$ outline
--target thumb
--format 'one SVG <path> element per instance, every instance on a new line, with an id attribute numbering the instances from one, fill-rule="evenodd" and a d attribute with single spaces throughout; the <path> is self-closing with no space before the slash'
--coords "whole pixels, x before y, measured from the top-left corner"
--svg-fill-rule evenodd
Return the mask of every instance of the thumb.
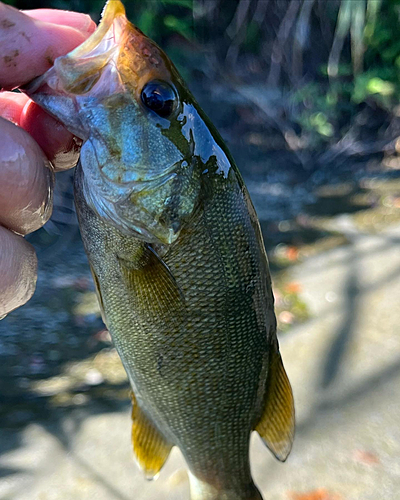
<path id="1" fill-rule="evenodd" d="M 43 73 L 52 66 L 55 58 L 70 51 L 85 40 L 92 30 L 90 24 L 86 33 L 81 31 L 75 27 L 55 24 L 37 19 L 0 2 L 0 88 L 11 89 L 24 84 Z M 48 12 L 47 19 L 52 18 Z"/>

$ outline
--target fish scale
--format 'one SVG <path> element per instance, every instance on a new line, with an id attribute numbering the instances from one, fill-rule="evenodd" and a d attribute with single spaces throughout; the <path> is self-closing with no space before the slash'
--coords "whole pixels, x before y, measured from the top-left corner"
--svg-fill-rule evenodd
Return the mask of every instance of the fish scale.
<path id="1" fill-rule="evenodd" d="M 135 392 L 143 401 L 148 413 L 159 430 L 166 428 L 173 443 L 179 445 L 180 439 L 186 444 L 181 447 L 190 467 L 196 475 L 206 475 L 211 461 L 228 465 L 226 475 L 230 485 L 242 476 L 249 482 L 248 447 L 249 434 L 254 425 L 254 410 L 258 394 L 259 376 L 268 360 L 268 349 L 272 332 L 266 330 L 266 320 L 259 321 L 258 315 L 265 316 L 265 307 L 272 298 L 259 297 L 260 310 L 254 310 L 253 304 L 254 296 L 248 294 L 248 285 L 255 289 L 263 270 L 258 241 L 261 237 L 257 225 L 252 222 L 238 181 L 225 180 L 220 188 L 214 188 L 214 195 L 197 214 L 198 220 L 192 221 L 190 229 L 182 234 L 178 244 L 172 246 L 163 257 L 185 298 L 187 308 L 180 328 L 175 330 L 177 322 L 164 322 L 164 317 L 139 317 L 128 293 L 123 294 L 119 275 L 115 273 L 113 281 L 103 267 L 108 254 L 130 253 L 121 242 L 122 237 L 128 249 L 132 240 L 116 231 L 111 232 L 93 212 L 89 215 L 77 200 L 82 232 L 86 247 L 99 282 L 105 310 L 114 311 L 107 316 L 109 330 L 121 332 L 115 343 L 121 357 L 129 368 L 131 376 L 135 381 Z M 107 232 L 107 246 L 102 238 L 93 236 L 94 227 L 99 227 L 99 233 Z M 163 360 L 162 374 L 158 367 L 157 358 L 161 353 Z M 244 380 L 253 381 L 238 393 L 238 388 Z M 224 473 L 222 464 L 218 469 L 219 481 Z M 260 287 L 259 296 L 266 292 L 266 285 Z M 225 182 L 234 189 L 225 190 Z M 206 449 L 199 455 L 199 449 L 202 445 Z M 127 294 L 126 303 L 120 296 Z M 135 242 L 132 253 L 138 250 Z M 207 408 L 206 416 L 201 408 Z M 113 246 L 111 234 L 116 241 Z M 222 184 L 219 178 L 215 184 Z"/>
<path id="2" fill-rule="evenodd" d="M 129 378 L 132 388 L 132 442 L 136 460 L 148 478 L 156 478 L 174 445 L 180 449 L 188 465 L 192 500 L 258 500 L 262 498 L 251 477 L 249 458 L 249 438 L 255 429 L 278 459 L 285 460 L 290 451 L 294 430 L 293 396 L 279 353 L 269 269 L 257 216 L 237 167 L 218 133 L 192 96 L 173 64 L 157 45 L 127 21 L 121 1 L 109 0 L 96 33 L 71 53 L 56 59 L 54 67 L 26 87 L 30 97 L 84 140 L 75 178 L 75 200 L 82 237 L 94 279 L 103 317 Z"/>

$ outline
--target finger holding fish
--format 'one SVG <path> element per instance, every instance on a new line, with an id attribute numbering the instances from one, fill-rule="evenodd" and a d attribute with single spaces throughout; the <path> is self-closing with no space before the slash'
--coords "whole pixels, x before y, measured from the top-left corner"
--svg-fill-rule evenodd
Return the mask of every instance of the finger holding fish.
<path id="1" fill-rule="evenodd" d="M 36 283 L 37 261 L 33 247 L 23 239 L 23 237 L 0 226 L 0 274 L 1 278 L 0 283 L 0 319 L 11 311 L 22 305 L 31 298 L 34 292 Z"/>
<path id="2" fill-rule="evenodd" d="M 22 93 L 3 91 L 0 95 L 0 130 L 2 138 L 0 146 L 0 216 L 0 274 L 0 316 L 4 315 L 29 300 L 35 288 L 37 263 L 33 248 L 21 236 L 36 230 L 48 220 L 52 209 L 51 194 L 53 182 L 53 168 L 58 169 L 70 168 L 75 165 L 78 159 L 80 143 L 61 123 L 46 113 Z M 80 43 L 95 30 L 95 25 L 87 15 L 50 10 L 23 13 L 0 2 L 0 87 L 9 88 L 17 86 L 38 75 L 51 66 L 50 54 L 56 57 L 70 50 Z M 33 36 L 35 43 L 30 43 Z"/>
<path id="3" fill-rule="evenodd" d="M 94 31 L 95 23 L 87 21 L 87 16 L 84 16 L 84 23 L 77 27 L 77 20 L 81 16 L 65 14 L 64 18 L 65 26 L 62 22 L 63 13 L 56 11 L 53 17 L 48 9 L 43 15 L 37 11 L 33 11 L 33 16 L 28 15 L 30 11 L 22 12 L 8 5 L 0 3 L 0 45 L 2 53 L 0 60 L 0 87 L 6 90 L 12 89 L 25 83 L 44 72 L 52 66 L 55 58 L 70 51 L 85 40 Z M 71 22 L 72 16 L 76 23 Z"/>

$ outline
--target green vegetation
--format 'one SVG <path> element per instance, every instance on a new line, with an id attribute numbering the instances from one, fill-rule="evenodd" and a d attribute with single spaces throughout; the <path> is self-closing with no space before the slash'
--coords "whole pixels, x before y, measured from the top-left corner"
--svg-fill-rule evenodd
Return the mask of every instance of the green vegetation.
<path id="1" fill-rule="evenodd" d="M 312 81 L 317 81 L 320 87 L 319 94 L 326 96 L 325 109 L 317 109 L 320 102 L 316 97 L 316 107 L 310 113 L 308 125 L 323 137 L 332 137 L 331 118 L 328 110 L 349 100 L 355 105 L 371 98 L 387 108 L 398 95 L 400 68 L 400 37 L 398 28 L 400 17 L 400 0 L 269 0 L 238 0 L 231 2 L 224 0 L 144 0 L 140 2 L 125 0 L 128 15 L 143 31 L 158 42 L 192 70 L 198 69 L 199 57 L 192 53 L 201 51 L 210 56 L 210 60 L 221 65 L 221 71 L 241 74 L 246 71 L 251 78 L 254 72 L 270 84 L 297 89 Z M 5 0 L 18 8 L 30 8 L 49 7 L 76 10 L 89 13 L 97 20 L 105 0 Z M 203 64 L 203 70 L 215 72 L 215 68 L 206 68 Z"/>
<path id="2" fill-rule="evenodd" d="M 363 108 L 369 107 L 372 111 L 378 109 L 390 114 L 398 102 L 400 94 L 400 40 L 398 28 L 400 16 L 400 1 L 364 0 L 355 1 L 349 0 L 341 0 L 337 14 L 335 32 L 327 62 L 321 66 L 314 81 L 303 86 L 293 94 L 293 103 L 298 106 L 298 113 L 295 120 L 309 136 L 309 146 L 314 147 L 323 142 L 331 142 L 333 137 L 337 142 L 352 128 L 354 119 Z"/>
<path id="3" fill-rule="evenodd" d="M 140 2 L 125 0 L 128 17 L 166 50 L 186 79 L 210 88 L 218 81 L 228 85 L 228 91 L 233 92 L 244 85 L 258 83 L 266 89 L 278 88 L 283 96 L 279 104 L 285 125 L 282 133 L 289 127 L 296 136 L 296 147 L 304 150 L 315 151 L 337 143 L 349 133 L 356 142 L 359 138 L 357 120 L 361 113 L 365 122 L 378 111 L 385 113 L 388 124 L 400 96 L 400 0 L 237 0 L 144 0 Z M 5 0 L 19 8 L 51 7 L 76 10 L 89 13 L 97 20 L 105 0 Z"/>

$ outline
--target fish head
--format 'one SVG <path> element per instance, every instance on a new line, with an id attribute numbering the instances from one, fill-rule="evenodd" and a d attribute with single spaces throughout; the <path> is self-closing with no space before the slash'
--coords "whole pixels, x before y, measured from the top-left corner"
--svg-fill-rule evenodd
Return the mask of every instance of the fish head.
<path id="1" fill-rule="evenodd" d="M 124 7 L 119 0 L 108 0 L 98 28 L 87 40 L 67 55 L 56 58 L 54 64 L 45 74 L 32 81 L 24 90 L 32 99 L 84 141 L 80 159 L 83 176 L 82 187 L 85 198 L 91 208 L 107 222 L 150 243 L 154 242 L 169 245 L 177 239 L 182 228 L 192 215 L 198 203 L 199 173 L 210 158 L 218 156 L 223 169 L 229 167 L 229 162 L 206 122 L 205 118 L 176 69 L 165 53 L 126 18 Z"/>

